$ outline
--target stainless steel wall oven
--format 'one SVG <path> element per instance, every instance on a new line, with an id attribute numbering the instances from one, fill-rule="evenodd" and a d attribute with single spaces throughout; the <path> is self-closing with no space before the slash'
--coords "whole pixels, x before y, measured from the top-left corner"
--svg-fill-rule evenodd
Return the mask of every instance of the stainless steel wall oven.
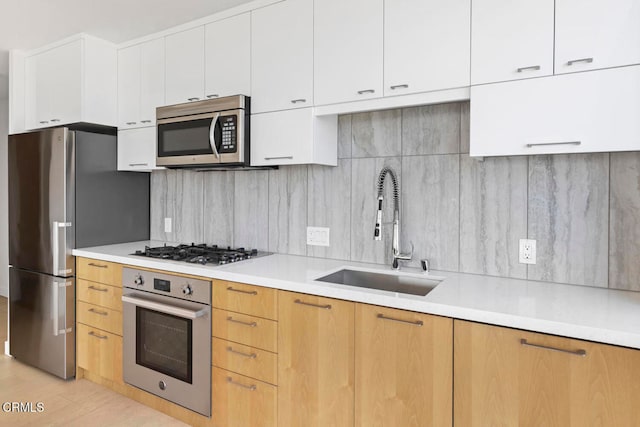
<path id="1" fill-rule="evenodd" d="M 129 268 L 123 268 L 123 319 L 124 323 L 123 346 L 123 373 L 125 382 L 204 415 L 211 416 L 211 282 L 167 274 Z"/>

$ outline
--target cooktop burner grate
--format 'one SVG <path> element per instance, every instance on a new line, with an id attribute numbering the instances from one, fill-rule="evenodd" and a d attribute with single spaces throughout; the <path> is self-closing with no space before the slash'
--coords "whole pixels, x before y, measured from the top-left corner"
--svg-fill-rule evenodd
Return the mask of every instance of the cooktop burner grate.
<path id="1" fill-rule="evenodd" d="M 153 258 L 182 261 L 191 263 L 223 265 L 270 254 L 265 252 L 260 252 L 255 249 L 235 248 L 228 247 L 222 248 L 216 245 L 198 244 L 192 243 L 191 245 L 181 244 L 174 246 L 166 245 L 155 247 L 145 246 L 145 250 L 137 250 L 133 255 L 143 256 Z"/>

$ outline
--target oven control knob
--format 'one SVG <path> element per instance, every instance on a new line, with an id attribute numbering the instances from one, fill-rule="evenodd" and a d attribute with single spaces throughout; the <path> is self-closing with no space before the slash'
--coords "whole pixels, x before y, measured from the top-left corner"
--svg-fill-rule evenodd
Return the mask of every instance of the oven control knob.
<path id="1" fill-rule="evenodd" d="M 141 275 L 137 275 L 134 280 L 134 284 L 138 286 L 142 286 L 144 284 L 144 280 L 142 276 Z"/>
<path id="2" fill-rule="evenodd" d="M 187 284 L 182 287 L 183 294 L 186 296 L 186 295 L 190 295 L 194 292 L 193 291 L 190 285 Z"/>

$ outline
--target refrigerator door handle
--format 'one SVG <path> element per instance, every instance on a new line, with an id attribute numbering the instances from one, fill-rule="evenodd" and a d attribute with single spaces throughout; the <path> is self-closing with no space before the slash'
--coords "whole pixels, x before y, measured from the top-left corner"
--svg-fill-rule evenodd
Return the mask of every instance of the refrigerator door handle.
<path id="1" fill-rule="evenodd" d="M 74 284 L 71 282 L 59 282 L 55 281 L 52 283 L 53 289 L 52 307 L 53 325 L 53 335 L 56 336 L 62 335 L 72 331 L 72 328 L 64 328 L 60 329 L 60 316 L 61 318 L 60 307 L 61 303 L 66 307 L 66 288 Z M 65 320 L 66 318 L 66 308 L 63 309 L 62 318 L 63 325 L 67 326 Z M 62 298 L 60 298 L 60 291 L 62 288 Z"/>
<path id="2" fill-rule="evenodd" d="M 63 222 L 53 221 L 52 226 L 52 247 L 53 269 L 53 274 L 57 276 L 65 276 L 72 272 L 69 270 L 60 270 L 60 230 L 73 225 L 69 222 Z M 66 256 L 65 249 L 63 251 L 62 257 Z"/>

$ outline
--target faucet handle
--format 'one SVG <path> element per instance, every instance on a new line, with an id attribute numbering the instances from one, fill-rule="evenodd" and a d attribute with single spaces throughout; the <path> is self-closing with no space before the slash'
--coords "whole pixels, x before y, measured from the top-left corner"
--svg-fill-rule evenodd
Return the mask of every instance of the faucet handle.
<path id="1" fill-rule="evenodd" d="M 406 254 L 407 253 L 404 254 L 400 253 L 396 258 L 400 259 L 401 260 L 411 260 L 413 256 L 414 250 L 414 246 L 413 242 L 410 241 L 411 249 L 410 253 Z"/>

